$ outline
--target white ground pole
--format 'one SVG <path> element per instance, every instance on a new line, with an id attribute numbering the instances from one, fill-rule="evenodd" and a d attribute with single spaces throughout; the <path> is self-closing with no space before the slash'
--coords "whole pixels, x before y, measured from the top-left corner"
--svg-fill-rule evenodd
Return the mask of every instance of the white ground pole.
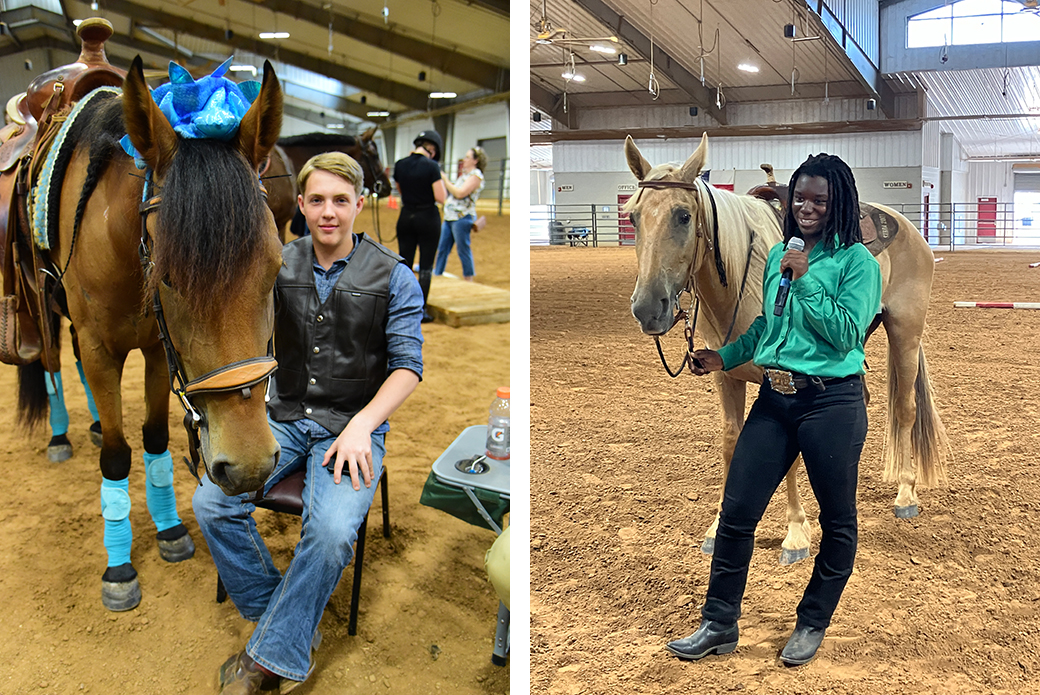
<path id="1" fill-rule="evenodd" d="M 959 301 L 954 303 L 954 308 L 987 308 L 1010 309 L 1027 309 L 1040 310 L 1040 303 L 1024 302 L 975 302 Z"/>

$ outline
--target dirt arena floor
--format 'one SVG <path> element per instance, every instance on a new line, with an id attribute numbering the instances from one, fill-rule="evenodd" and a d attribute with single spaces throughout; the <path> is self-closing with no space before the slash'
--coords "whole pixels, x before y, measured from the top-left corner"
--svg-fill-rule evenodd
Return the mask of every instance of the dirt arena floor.
<path id="1" fill-rule="evenodd" d="M 143 360 L 138 352 L 131 354 L 124 377 L 124 413 L 135 462 L 131 475 L 133 558 L 144 598 L 138 608 L 125 613 L 110 613 L 100 605 L 101 576 L 106 566 L 99 498 L 98 451 L 86 437 L 90 419 L 73 360 L 67 358 L 63 371 L 75 456 L 62 464 L 49 464 L 45 452 L 50 430 L 45 425 L 29 437 L 15 425 L 16 369 L 0 364 L 0 446 L 6 481 L 0 520 L 0 694 L 209 695 L 217 693 L 217 669 L 226 658 L 242 648 L 252 629 L 229 602 L 215 603 L 216 571 L 190 508 L 194 482 L 180 459 L 187 453 L 181 408 L 171 399 L 170 431 L 179 513 L 198 547 L 194 559 L 170 566 L 159 558 L 145 501 L 140 431 L 143 420 Z M 320 624 L 324 638 L 313 677 L 295 693 L 390 693 L 501 694 L 509 691 L 509 668 L 491 664 L 498 600 L 483 568 L 484 556 L 496 535 L 419 504 L 420 493 L 434 460 L 466 426 L 484 423 L 497 386 L 509 384 L 509 324 L 458 328 L 425 324 L 425 380 L 392 419 L 388 445 L 391 539 L 381 537 L 378 494 L 367 539 L 357 637 L 346 634 L 353 569 L 347 570 Z M 489 216 L 489 226 L 473 239 L 478 281 L 509 289 L 509 217 Z M 258 509 L 257 520 L 279 567 L 287 566 L 300 529 L 298 519 Z M 393 249 L 395 211 L 381 210 L 383 237 Z M 356 229 L 372 232 L 372 216 L 365 210 Z M 461 275 L 457 256 L 447 270 Z"/>
<path id="2" fill-rule="evenodd" d="M 796 605 L 811 573 L 811 561 L 786 568 L 777 564 L 785 528 L 783 492 L 775 496 L 759 529 L 744 607 L 739 647 L 734 654 L 689 664 L 668 655 L 662 646 L 697 629 L 711 560 L 698 549 L 714 514 L 720 487 L 719 410 L 710 378 L 686 374 L 672 381 L 660 365 L 652 339 L 641 334 L 628 305 L 635 278 L 635 255 L 632 249 L 542 248 L 531 250 L 531 451 L 531 692 L 556 694 L 711 693 L 1023 693 L 1040 691 L 1040 533 L 1040 466 L 1037 461 L 1040 372 L 1036 359 L 1040 311 L 953 308 L 953 301 L 1038 301 L 1040 252 L 938 252 L 925 345 L 937 401 L 953 447 L 949 485 L 920 491 L 921 517 L 907 521 L 893 517 L 894 484 L 881 481 L 886 339 L 880 330 L 869 343 L 870 429 L 860 468 L 860 542 L 856 568 L 817 659 L 803 668 L 785 669 L 776 658 L 794 625 Z M 819 541 L 818 509 L 803 475 L 803 497 L 813 528 L 813 554 Z M 677 361 L 682 336 L 671 336 L 667 343 Z"/>

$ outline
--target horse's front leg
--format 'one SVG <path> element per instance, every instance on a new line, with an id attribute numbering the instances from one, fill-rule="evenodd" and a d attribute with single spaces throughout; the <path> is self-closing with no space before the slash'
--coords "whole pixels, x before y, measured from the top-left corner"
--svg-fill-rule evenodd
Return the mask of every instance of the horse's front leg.
<path id="1" fill-rule="evenodd" d="M 808 557 L 811 539 L 810 527 L 805 514 L 797 487 L 797 471 L 801 465 L 801 455 L 794 462 L 785 477 L 785 485 L 787 496 L 787 509 L 788 533 L 782 544 L 782 550 L 779 562 L 783 565 L 793 564 Z"/>
<path id="2" fill-rule="evenodd" d="M 722 372 L 714 372 L 714 377 L 720 400 L 723 418 L 722 440 L 723 458 L 722 480 L 715 518 L 706 532 L 701 549 L 703 553 L 710 555 L 714 552 L 715 539 L 719 523 L 722 503 L 731 462 L 736 443 L 743 426 L 746 397 L 745 382 L 729 376 Z"/>
<path id="3" fill-rule="evenodd" d="M 140 603 L 141 594 L 136 571 L 131 562 L 132 531 L 129 517 L 131 505 L 128 482 L 131 462 L 131 450 L 124 437 L 120 385 L 126 354 L 112 354 L 96 336 L 81 333 L 80 338 L 83 347 L 83 365 L 87 380 L 93 393 L 102 428 L 100 463 L 102 477 L 100 494 L 102 515 L 104 522 L 104 543 L 107 553 L 107 566 L 102 578 L 102 603 L 109 611 L 124 611 L 133 609 Z"/>
<path id="4" fill-rule="evenodd" d="M 160 556 L 168 562 L 177 562 L 194 557 L 195 545 L 178 515 L 173 481 L 174 467 L 172 456 L 168 448 L 169 440 L 169 404 L 170 398 L 169 375 L 164 351 L 161 342 L 142 349 L 145 359 L 145 380 L 146 418 L 143 427 L 144 460 L 146 477 L 146 502 L 157 531 L 157 540 Z"/>

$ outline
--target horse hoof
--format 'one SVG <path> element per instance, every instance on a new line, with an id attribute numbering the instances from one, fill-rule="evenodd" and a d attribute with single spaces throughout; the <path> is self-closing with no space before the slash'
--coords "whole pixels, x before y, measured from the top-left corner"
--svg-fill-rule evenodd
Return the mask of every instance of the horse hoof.
<path id="1" fill-rule="evenodd" d="M 138 606 L 141 600 L 141 593 L 137 577 L 127 582 L 102 581 L 102 602 L 104 607 L 113 612 L 121 612 L 131 610 Z"/>
<path id="2" fill-rule="evenodd" d="M 705 538 L 702 544 L 701 548 L 701 552 L 706 555 L 713 555 L 715 539 L 713 538 Z"/>
<path id="3" fill-rule="evenodd" d="M 89 434 L 91 442 L 98 447 L 102 447 L 102 431 L 100 422 L 96 421 L 89 427 Z"/>
<path id="4" fill-rule="evenodd" d="M 53 436 L 47 447 L 47 455 L 49 460 L 53 463 L 59 463 L 67 460 L 71 458 L 73 454 L 73 449 L 66 435 Z"/>
<path id="5" fill-rule="evenodd" d="M 166 539 L 162 537 L 163 532 L 157 535 L 158 548 L 162 559 L 168 562 L 173 563 L 180 562 L 192 558 L 195 553 L 195 546 L 191 538 L 186 529 L 182 525 L 178 525 L 184 532 L 177 537 L 172 539 Z"/>
<path id="6" fill-rule="evenodd" d="M 919 513 L 918 506 L 915 504 L 905 506 L 895 506 L 894 511 L 897 518 L 905 519 L 917 517 Z"/>
<path id="7" fill-rule="evenodd" d="M 808 558 L 809 554 L 808 548 L 796 549 L 789 549 L 783 548 L 779 561 L 779 565 L 791 565 Z"/>

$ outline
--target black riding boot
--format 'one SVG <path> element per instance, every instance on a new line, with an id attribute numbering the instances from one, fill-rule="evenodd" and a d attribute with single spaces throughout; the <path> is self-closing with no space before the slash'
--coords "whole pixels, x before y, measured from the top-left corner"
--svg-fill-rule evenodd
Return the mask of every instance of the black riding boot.
<path id="1" fill-rule="evenodd" d="M 420 270 L 418 274 L 418 278 L 424 301 L 424 305 L 422 322 L 426 323 L 434 321 L 433 317 L 429 311 L 428 303 L 432 274 L 432 270 Z"/>

